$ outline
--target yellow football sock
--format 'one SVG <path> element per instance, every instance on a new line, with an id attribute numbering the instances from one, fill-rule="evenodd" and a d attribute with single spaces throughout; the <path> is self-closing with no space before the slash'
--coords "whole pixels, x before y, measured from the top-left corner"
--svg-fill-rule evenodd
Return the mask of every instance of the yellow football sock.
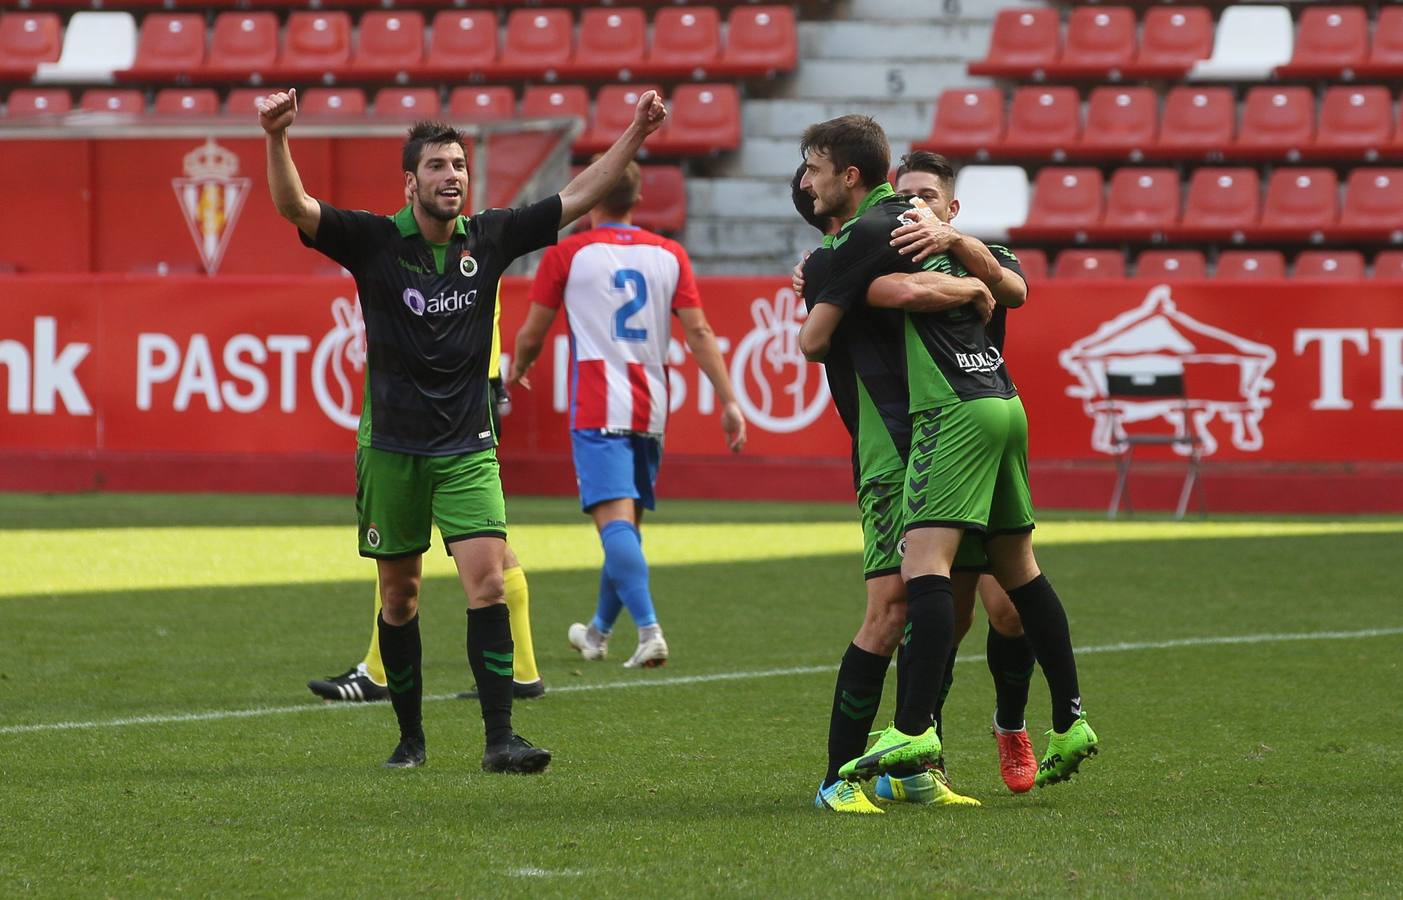
<path id="1" fill-rule="evenodd" d="M 374 602 L 374 611 L 369 648 L 363 661 L 367 668 L 367 674 L 375 683 L 382 686 L 386 684 L 386 678 L 380 653 L 378 628 L 379 616 L 382 605 L 377 579 Z"/>
<path id="2" fill-rule="evenodd" d="M 514 646 L 513 667 L 513 679 L 519 683 L 529 683 L 540 679 L 534 654 L 529 614 L 529 595 L 526 577 L 521 566 L 504 569 L 505 600 L 509 610 L 511 634 Z"/>

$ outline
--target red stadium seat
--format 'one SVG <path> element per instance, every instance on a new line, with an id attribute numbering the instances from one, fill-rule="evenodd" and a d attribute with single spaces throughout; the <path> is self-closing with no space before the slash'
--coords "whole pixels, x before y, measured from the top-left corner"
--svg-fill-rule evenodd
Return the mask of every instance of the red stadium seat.
<path id="1" fill-rule="evenodd" d="M 1285 76 L 1318 76 L 1339 77 L 1346 72 L 1352 72 L 1366 61 L 1369 33 L 1369 24 L 1366 9 L 1362 6 L 1326 6 L 1310 5 L 1302 11 L 1298 25 L 1290 64 L 1276 68 L 1277 74 Z"/>
<path id="2" fill-rule="evenodd" d="M 6 117 L 10 119 L 30 118 L 37 116 L 66 114 L 72 110 L 72 98 L 68 91 L 63 89 L 51 89 L 19 88 L 10 93 L 7 99 Z"/>
<path id="3" fill-rule="evenodd" d="M 85 90 L 80 97 L 79 109 L 91 112 L 132 113 L 138 114 L 145 112 L 145 99 L 142 91 L 138 89 L 94 89 Z"/>
<path id="4" fill-rule="evenodd" d="M 509 13 L 500 66 L 512 73 L 551 80 L 553 73 L 558 73 L 566 69 L 573 55 L 573 25 L 570 12 L 564 9 L 517 9 Z"/>
<path id="5" fill-rule="evenodd" d="M 265 70 L 275 65 L 278 52 L 278 20 L 273 12 L 226 12 L 218 15 L 215 20 L 206 69 L 227 73 L 231 76 L 247 77 L 247 72 Z"/>
<path id="6" fill-rule="evenodd" d="M 410 121 L 439 118 L 441 107 L 438 89 L 433 87 L 420 87 L 418 88 L 384 88 L 376 93 L 371 112 L 378 118 Z"/>
<path id="7" fill-rule="evenodd" d="M 156 93 L 153 111 L 158 115 L 177 115 L 208 116 L 217 115 L 219 111 L 219 98 L 213 89 L 166 88 Z"/>
<path id="8" fill-rule="evenodd" d="M 1386 6 L 1379 10 L 1374 26 L 1369 54 L 1362 73 L 1376 77 L 1396 76 L 1403 73 L 1403 7 L 1395 6 Z"/>
<path id="9" fill-rule="evenodd" d="M 1191 177 L 1181 227 L 1175 230 L 1185 237 L 1214 240 L 1237 236 L 1244 230 L 1255 226 L 1259 220 L 1260 186 L 1258 171 L 1248 168 L 1209 168 L 1197 169 Z"/>
<path id="10" fill-rule="evenodd" d="M 529 87 L 523 92 L 519 114 L 523 118 L 551 118 L 571 116 L 583 123 L 588 123 L 590 112 L 590 101 L 585 88 L 578 86 L 544 86 L 538 85 Z M 573 149 L 576 152 L 584 152 L 578 136 Z"/>
<path id="11" fill-rule="evenodd" d="M 236 88 L 228 93 L 224 103 L 224 114 L 236 117 L 244 117 L 251 122 L 257 109 L 256 103 L 260 99 L 280 89 L 276 88 Z M 299 110 L 305 109 L 305 97 L 299 91 Z"/>
<path id="12" fill-rule="evenodd" d="M 397 10 L 374 10 L 366 13 L 360 20 L 353 65 L 356 70 L 394 73 L 404 72 L 423 64 L 425 55 L 424 39 L 425 25 L 423 14 L 417 11 Z"/>
<path id="13" fill-rule="evenodd" d="M 1268 183 L 1261 221 L 1261 230 L 1276 239 L 1301 238 L 1320 239 L 1337 221 L 1339 214 L 1338 202 L 1339 186 L 1337 177 L 1332 169 L 1278 168 L 1273 173 Z"/>
<path id="14" fill-rule="evenodd" d="M 1378 280 L 1398 281 L 1403 280 L 1403 251 L 1392 250 L 1379 253 L 1375 259 L 1373 277 Z"/>
<path id="15" fill-rule="evenodd" d="M 687 84 L 676 87 L 670 99 L 671 115 L 665 128 L 654 148 L 655 152 L 685 155 L 698 155 L 736 149 L 741 143 L 741 108 L 738 93 L 734 84 Z"/>
<path id="16" fill-rule="evenodd" d="M 456 120 L 469 123 L 478 122 L 498 121 L 515 117 L 516 113 L 516 100 L 512 88 L 503 86 L 477 88 L 469 87 L 455 87 L 450 94 L 448 107 L 450 115 Z"/>
<path id="17" fill-rule="evenodd" d="M 1046 167 L 1038 173 L 1027 218 L 1022 226 L 1011 230 L 1018 240 L 1064 239 L 1093 228 L 1100 223 L 1103 215 L 1103 177 L 1099 169 Z"/>
<path id="18" fill-rule="evenodd" d="M 1056 9 L 1044 7 L 1021 7 L 1001 10 L 996 15 L 988 53 L 984 60 L 968 65 L 969 74 L 996 76 L 1037 76 L 1059 59 L 1061 44 L 1059 14 Z"/>
<path id="19" fill-rule="evenodd" d="M 1260 86 L 1249 89 L 1243 106 L 1242 123 L 1232 150 L 1234 156 L 1255 158 L 1274 157 L 1297 158 L 1301 150 L 1313 143 L 1315 102 L 1311 89 L 1304 87 L 1282 87 Z"/>
<path id="20" fill-rule="evenodd" d="M 721 69 L 728 73 L 739 75 L 750 74 L 766 75 L 793 70 L 798 62 L 797 31 L 793 8 L 789 6 L 737 6 L 732 8 L 727 20 L 727 38 L 720 62 Z"/>
<path id="21" fill-rule="evenodd" d="M 931 134 L 918 145 L 918 149 L 928 149 L 951 157 L 984 160 L 1000 147 L 1004 134 L 1004 95 L 1000 88 L 946 89 L 939 97 Z"/>
<path id="22" fill-rule="evenodd" d="M 1130 69 L 1135 74 L 1148 77 L 1170 77 L 1187 73 L 1197 61 L 1208 58 L 1212 52 L 1214 29 L 1212 15 L 1206 7 L 1156 7 L 1146 11 L 1143 23 L 1143 33 L 1135 60 Z"/>
<path id="23" fill-rule="evenodd" d="M 1365 275 L 1365 262 L 1362 254 L 1356 251 L 1311 250 L 1303 252 L 1297 256 L 1293 276 L 1298 279 L 1362 279 Z"/>
<path id="24" fill-rule="evenodd" d="M 1215 277 L 1224 280 L 1264 280 L 1283 279 L 1285 275 L 1285 261 L 1281 252 L 1273 250 L 1260 251 L 1226 250 L 1221 253 L 1218 259 Z"/>
<path id="25" fill-rule="evenodd" d="M 367 109 L 367 102 L 365 92 L 357 88 L 310 88 L 305 93 L 299 92 L 299 104 L 300 114 L 310 117 L 339 119 L 364 116 Z"/>
<path id="26" fill-rule="evenodd" d="M 1117 236 L 1140 240 L 1162 233 L 1177 224 L 1180 211 L 1180 180 L 1176 170 L 1168 168 L 1121 168 L 1113 173 L 1110 183 L 1106 211 L 1100 232 L 1110 238 Z"/>
<path id="27" fill-rule="evenodd" d="M 62 46 L 62 29 L 59 14 L 52 12 L 13 12 L 0 15 L 0 72 L 6 72 L 16 76 L 26 73 L 32 73 L 40 63 L 55 62 L 59 59 Z"/>
<path id="28" fill-rule="evenodd" d="M 576 143 L 575 152 L 591 153 L 607 149 L 621 133 L 632 123 L 635 109 L 642 94 L 648 90 L 661 91 L 656 86 L 644 85 L 607 85 L 600 89 L 595 99 L 594 110 L 590 125 Z M 657 141 L 663 136 L 659 135 L 652 140 Z M 645 151 L 652 148 L 645 144 Z"/>
<path id="29" fill-rule="evenodd" d="M 1073 249 L 1064 251 L 1058 254 L 1053 272 L 1054 277 L 1060 279 L 1091 279 L 1100 280 L 1124 278 L 1126 274 L 1124 254 L 1118 250 L 1091 250 Z"/>
<path id="30" fill-rule="evenodd" d="M 1392 240 L 1403 236 L 1403 168 L 1359 168 L 1350 172 L 1339 227 L 1342 234 L 1361 238 L 1372 237 Z"/>
<path id="31" fill-rule="evenodd" d="M 1136 264 L 1136 278 L 1166 281 L 1204 279 L 1207 273 L 1207 267 L 1204 255 L 1197 250 L 1146 250 L 1139 254 Z"/>
<path id="32" fill-rule="evenodd" d="M 1092 91 L 1088 102 L 1086 121 L 1075 154 L 1080 157 L 1127 157 L 1138 159 L 1155 144 L 1158 121 L 1158 98 L 1154 89 L 1146 87 L 1098 87 Z"/>
<path id="33" fill-rule="evenodd" d="M 199 69 L 205 62 L 206 27 L 204 17 L 198 14 L 186 13 L 151 13 L 141 23 L 136 56 L 132 71 L 141 73 L 143 78 L 158 74 L 190 73 Z"/>
<path id="34" fill-rule="evenodd" d="M 1167 94 L 1154 156 L 1168 159 L 1215 157 L 1231 146 L 1235 130 L 1236 104 L 1231 87 L 1192 87 L 1182 86 L 1171 89 Z"/>
<path id="35" fill-rule="evenodd" d="M 1103 75 L 1117 81 L 1120 74 L 1132 61 L 1135 54 L 1136 34 L 1136 20 L 1134 12 L 1129 7 L 1111 6 L 1075 6 L 1068 19 L 1066 35 L 1059 61 L 1049 70 L 1066 76 Z"/>
<path id="36" fill-rule="evenodd" d="M 426 63 L 429 68 L 446 76 L 459 75 L 467 71 L 489 71 L 496 65 L 498 57 L 498 34 L 495 14 L 490 11 L 443 11 L 435 14 Z"/>
<path id="37" fill-rule="evenodd" d="M 1050 157 L 1056 161 L 1064 158 L 1067 151 L 1078 143 L 1080 128 L 1080 101 L 1077 89 L 1070 87 L 1024 87 L 1016 90 L 1013 95 L 1005 137 L 1002 148 L 1004 152 L 1020 156 Z"/>
<path id="38" fill-rule="evenodd" d="M 1024 249 L 1013 251 L 1018 260 L 1026 282 L 1030 284 L 1036 281 L 1045 281 L 1049 276 L 1049 264 L 1045 251 L 1038 249 Z"/>
<path id="39" fill-rule="evenodd" d="M 638 8 L 590 7 L 581 12 L 579 38 L 570 70 L 577 77 L 587 75 L 598 77 L 626 77 L 640 69 L 644 60 L 647 24 L 643 11 Z"/>
<path id="40" fill-rule="evenodd" d="M 318 73 L 332 72 L 344 68 L 349 61 L 351 48 L 351 23 L 349 14 L 343 11 L 296 11 L 288 17 L 280 63 L 283 68 Z"/>
<path id="41" fill-rule="evenodd" d="M 720 15 L 713 6 L 665 7 L 658 10 L 653 21 L 653 40 L 647 54 L 647 72 L 653 75 L 670 74 L 682 76 L 697 74 L 704 77 L 720 58 Z"/>
<path id="42" fill-rule="evenodd" d="M 685 181 L 682 169 L 678 166 L 649 165 L 641 167 L 642 179 L 640 202 L 633 212 L 633 223 L 650 230 L 673 233 L 679 232 L 685 227 L 686 213 L 686 198 Z"/>
<path id="43" fill-rule="evenodd" d="M 1316 158 L 1332 158 L 1352 156 L 1373 160 L 1392 142 L 1394 130 L 1393 119 L 1393 99 L 1388 88 L 1381 86 L 1333 86 L 1326 90 L 1320 109 L 1320 121 L 1314 144 L 1307 153 Z"/>

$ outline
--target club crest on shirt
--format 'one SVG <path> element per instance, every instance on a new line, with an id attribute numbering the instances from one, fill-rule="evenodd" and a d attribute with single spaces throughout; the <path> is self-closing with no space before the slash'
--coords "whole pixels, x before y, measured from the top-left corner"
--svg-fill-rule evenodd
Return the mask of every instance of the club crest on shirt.
<path id="1" fill-rule="evenodd" d="M 478 264 L 474 257 L 468 251 L 464 251 L 460 257 L 459 264 L 459 268 L 460 272 L 463 277 L 470 278 L 476 275 L 478 270 Z"/>

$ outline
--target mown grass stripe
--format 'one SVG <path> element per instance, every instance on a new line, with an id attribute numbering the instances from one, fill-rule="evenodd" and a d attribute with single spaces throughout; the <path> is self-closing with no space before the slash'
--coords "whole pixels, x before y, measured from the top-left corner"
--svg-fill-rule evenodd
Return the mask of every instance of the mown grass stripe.
<path id="1" fill-rule="evenodd" d="M 253 708 L 241 710 L 216 710 L 192 713 L 141 716 L 101 720 L 0 726 L 0 735 L 24 734 L 54 731 L 81 730 L 238 719 L 275 715 L 371 708 L 375 704 L 329 703 L 306 703 L 293 706 Z M 1076 648 L 1077 655 L 1087 655 L 1232 645 L 1245 645 L 1300 641 L 1365 639 L 1403 635 L 1403 627 L 1358 630 L 1214 636 L 1147 642 L 1128 642 Z M 622 689 L 655 688 L 834 672 L 834 665 L 810 665 L 738 672 L 728 672 L 576 685 L 551 686 L 548 693 L 555 694 Z M 455 693 L 423 697 L 426 702 L 458 699 Z M 957 663 L 983 663 L 983 657 L 959 657 Z"/>

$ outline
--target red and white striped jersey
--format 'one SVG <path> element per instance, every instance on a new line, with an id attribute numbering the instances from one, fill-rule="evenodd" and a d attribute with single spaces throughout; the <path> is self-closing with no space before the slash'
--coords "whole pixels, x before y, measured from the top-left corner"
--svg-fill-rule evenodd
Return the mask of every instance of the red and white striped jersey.
<path id="1" fill-rule="evenodd" d="M 668 411 L 667 355 L 671 331 L 670 313 L 677 308 L 702 306 L 688 256 L 682 247 L 674 241 L 633 226 L 607 224 L 565 238 L 545 252 L 531 290 L 530 301 L 554 309 L 565 306 L 571 342 L 570 428 L 662 434 Z"/>

